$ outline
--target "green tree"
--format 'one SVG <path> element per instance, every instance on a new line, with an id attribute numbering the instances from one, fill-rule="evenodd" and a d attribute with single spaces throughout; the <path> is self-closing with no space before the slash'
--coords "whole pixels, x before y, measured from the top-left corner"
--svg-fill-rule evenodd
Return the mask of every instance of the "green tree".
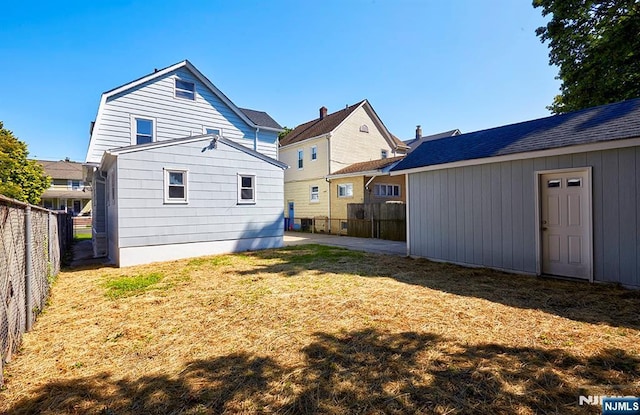
<path id="1" fill-rule="evenodd" d="M 542 8 L 542 16 L 552 15 L 551 19 L 546 26 L 537 29 L 536 33 L 543 43 L 548 42 L 550 48 L 549 63 L 559 67 L 558 79 L 562 81 L 559 94 L 548 108 L 554 113 L 561 113 L 624 100 L 640 96 L 640 0 L 533 0 L 533 6 Z"/>
<path id="2" fill-rule="evenodd" d="M 34 204 L 39 203 L 41 195 L 50 185 L 51 181 L 50 177 L 46 176 L 42 166 L 34 160 L 27 160 L 28 154 L 27 145 L 14 136 L 12 132 L 4 128 L 3 124 L 0 120 L 0 194 L 22 201 Z"/>
<path id="3" fill-rule="evenodd" d="M 283 131 L 278 134 L 278 138 L 279 140 L 286 136 L 288 133 L 292 131 L 292 129 L 287 127 L 288 126 L 284 126 L 283 129 Z"/>

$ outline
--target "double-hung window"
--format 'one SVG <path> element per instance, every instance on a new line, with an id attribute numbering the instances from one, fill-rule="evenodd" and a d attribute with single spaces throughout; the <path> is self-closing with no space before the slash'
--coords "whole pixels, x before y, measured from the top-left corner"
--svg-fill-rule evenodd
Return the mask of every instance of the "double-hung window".
<path id="1" fill-rule="evenodd" d="M 304 154 L 303 150 L 298 150 L 298 169 L 302 169 L 304 164 Z"/>
<path id="2" fill-rule="evenodd" d="M 238 174 L 238 204 L 253 204 L 256 200 L 256 196 L 255 192 L 256 190 L 255 175 Z"/>
<path id="3" fill-rule="evenodd" d="M 312 146 L 311 149 L 311 161 L 313 161 L 317 160 L 317 146 Z"/>
<path id="4" fill-rule="evenodd" d="M 193 82 L 183 80 L 175 78 L 175 97 L 187 99 L 191 100 L 195 100 L 195 83 Z"/>
<path id="5" fill-rule="evenodd" d="M 319 187 L 317 186 L 311 186 L 310 189 L 310 201 L 313 202 L 319 202 Z"/>
<path id="6" fill-rule="evenodd" d="M 150 143 L 155 141 L 154 135 L 155 131 L 155 121 L 151 118 L 133 117 L 132 121 L 133 129 L 132 140 L 132 144 L 135 145 Z"/>
<path id="7" fill-rule="evenodd" d="M 353 185 L 350 183 L 346 184 L 342 184 L 338 185 L 338 197 L 352 197 L 353 195 Z"/>
<path id="8" fill-rule="evenodd" d="M 187 188 L 188 178 L 188 170 L 168 169 L 164 170 L 165 203 L 186 203 L 188 200 Z"/>

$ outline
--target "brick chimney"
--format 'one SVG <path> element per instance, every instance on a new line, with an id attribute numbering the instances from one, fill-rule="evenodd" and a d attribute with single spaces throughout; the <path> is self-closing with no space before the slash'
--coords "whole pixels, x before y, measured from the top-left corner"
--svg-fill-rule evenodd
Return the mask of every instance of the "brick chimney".
<path id="1" fill-rule="evenodd" d="M 328 109 L 326 107 L 322 106 L 319 110 L 319 116 L 320 120 L 324 119 L 327 115 L 327 113 Z"/>
<path id="2" fill-rule="evenodd" d="M 415 138 L 418 139 L 422 138 L 422 134 L 421 125 L 417 125 L 416 129 Z"/>

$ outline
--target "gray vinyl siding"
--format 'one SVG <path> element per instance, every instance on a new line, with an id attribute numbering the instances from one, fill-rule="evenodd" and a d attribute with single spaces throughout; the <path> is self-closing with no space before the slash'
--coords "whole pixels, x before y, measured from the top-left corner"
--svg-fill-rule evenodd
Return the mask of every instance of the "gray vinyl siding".
<path id="1" fill-rule="evenodd" d="M 532 274 L 536 274 L 535 171 L 592 166 L 593 263 L 595 280 L 621 283 L 628 286 L 640 287 L 640 147 L 626 148 L 512 161 L 409 174 L 410 238 L 410 255 L 440 260 Z"/>
<path id="2" fill-rule="evenodd" d="M 201 152 L 210 140 L 194 142 L 118 155 L 118 239 L 120 248 L 185 243 L 219 241 L 264 237 L 283 237 L 283 169 L 219 142 L 216 149 Z M 164 168 L 188 170 L 188 204 L 164 204 Z M 256 203 L 252 205 L 238 205 L 237 188 L 238 173 L 256 175 Z"/>
<path id="3" fill-rule="evenodd" d="M 93 135 L 93 142 L 87 158 L 87 162 L 99 162 L 104 151 L 131 145 L 131 116 L 147 117 L 156 119 L 156 140 L 160 141 L 202 134 L 203 126 L 221 129 L 223 136 L 253 149 L 256 130 L 248 125 L 234 112 L 184 67 L 141 85 L 108 98 L 103 107 Z M 258 137 L 258 145 L 256 150 L 272 158 L 276 157 L 277 133 L 260 130 Z M 174 84 L 176 77 L 195 83 L 196 99 L 191 100 L 174 97 Z"/>

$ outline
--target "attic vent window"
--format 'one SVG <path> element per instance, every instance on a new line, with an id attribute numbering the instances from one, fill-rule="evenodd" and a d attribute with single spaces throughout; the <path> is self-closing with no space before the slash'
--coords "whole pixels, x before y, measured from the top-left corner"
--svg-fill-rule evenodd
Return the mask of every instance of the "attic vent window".
<path id="1" fill-rule="evenodd" d="M 369 129 L 367 125 L 365 124 L 364 124 L 360 126 L 359 130 L 360 132 L 369 133 Z"/>
<path id="2" fill-rule="evenodd" d="M 179 79 L 175 79 L 175 97 L 187 99 L 191 100 L 195 100 L 195 83 Z"/>

